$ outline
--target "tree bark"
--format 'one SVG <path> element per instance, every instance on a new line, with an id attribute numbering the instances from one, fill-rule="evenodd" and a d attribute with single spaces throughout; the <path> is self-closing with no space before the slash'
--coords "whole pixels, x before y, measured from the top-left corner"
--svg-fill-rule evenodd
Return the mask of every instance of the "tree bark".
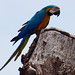
<path id="1" fill-rule="evenodd" d="M 75 37 L 64 31 L 54 28 L 48 28 L 50 29 L 45 29 L 41 31 L 39 35 L 35 38 L 27 54 L 23 55 L 22 56 L 21 61 L 23 65 L 22 69 L 21 67 L 20 69 L 19 67 L 20 75 L 75 75 Z"/>

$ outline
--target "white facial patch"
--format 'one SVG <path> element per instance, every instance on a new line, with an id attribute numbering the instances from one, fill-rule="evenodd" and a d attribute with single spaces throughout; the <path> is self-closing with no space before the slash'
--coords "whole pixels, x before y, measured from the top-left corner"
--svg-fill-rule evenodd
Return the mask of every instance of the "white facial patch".
<path id="1" fill-rule="evenodd" d="M 54 13 L 57 11 L 52 10 L 48 11 L 53 14 Z"/>

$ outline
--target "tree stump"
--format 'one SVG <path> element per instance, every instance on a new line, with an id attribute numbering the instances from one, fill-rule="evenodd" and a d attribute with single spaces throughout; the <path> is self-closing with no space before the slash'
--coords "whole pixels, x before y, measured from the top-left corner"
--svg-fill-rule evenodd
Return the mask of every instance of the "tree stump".
<path id="1" fill-rule="evenodd" d="M 50 29 L 45 29 L 41 31 L 39 35 L 35 38 L 27 54 L 26 55 L 22 55 L 21 61 L 23 65 L 22 69 L 21 67 L 20 69 L 19 67 L 20 75 L 75 75 L 75 37 L 64 31 L 54 28 L 48 28 Z"/>

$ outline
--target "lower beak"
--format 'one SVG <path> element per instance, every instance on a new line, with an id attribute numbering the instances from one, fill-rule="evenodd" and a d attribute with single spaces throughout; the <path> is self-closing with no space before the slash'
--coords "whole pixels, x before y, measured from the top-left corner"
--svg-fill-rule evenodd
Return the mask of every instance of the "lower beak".
<path id="1" fill-rule="evenodd" d="M 60 10 L 59 10 L 56 12 L 52 14 L 57 15 L 57 18 L 60 14 Z"/>

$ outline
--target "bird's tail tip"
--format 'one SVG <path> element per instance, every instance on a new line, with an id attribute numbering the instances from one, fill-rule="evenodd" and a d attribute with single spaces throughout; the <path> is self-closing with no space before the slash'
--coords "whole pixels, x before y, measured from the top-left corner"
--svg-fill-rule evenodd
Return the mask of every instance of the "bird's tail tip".
<path id="1" fill-rule="evenodd" d="M 0 68 L 0 71 L 2 71 L 2 70 L 5 66 L 4 64 L 4 66 Z"/>

